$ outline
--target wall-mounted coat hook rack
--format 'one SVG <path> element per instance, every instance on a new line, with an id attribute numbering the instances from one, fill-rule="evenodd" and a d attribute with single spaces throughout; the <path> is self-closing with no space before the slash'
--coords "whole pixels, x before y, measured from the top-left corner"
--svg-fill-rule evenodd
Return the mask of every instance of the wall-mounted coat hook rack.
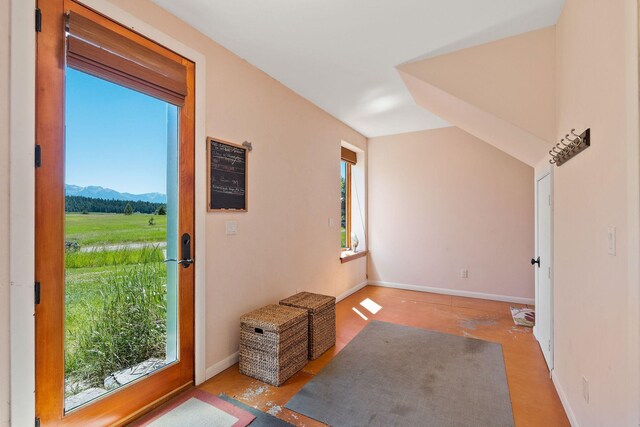
<path id="1" fill-rule="evenodd" d="M 586 129 L 583 133 L 579 135 L 575 133 L 575 129 L 571 129 L 570 133 L 566 134 L 564 138 L 549 151 L 550 156 L 552 157 L 549 161 L 549 163 L 559 166 L 563 164 L 590 146 L 590 129 Z M 569 137 L 571 136 L 575 137 L 572 139 Z"/>

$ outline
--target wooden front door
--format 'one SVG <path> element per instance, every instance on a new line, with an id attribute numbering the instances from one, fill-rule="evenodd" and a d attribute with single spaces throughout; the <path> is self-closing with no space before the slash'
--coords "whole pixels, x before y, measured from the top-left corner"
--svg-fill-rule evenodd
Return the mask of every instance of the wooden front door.
<path id="1" fill-rule="evenodd" d="M 119 425 L 157 403 L 192 384 L 194 379 L 194 154 L 194 84 L 195 66 L 192 62 L 76 2 L 68 0 L 40 0 L 42 30 L 37 34 L 36 129 L 36 275 L 40 298 L 36 306 L 36 413 L 41 425 Z"/>

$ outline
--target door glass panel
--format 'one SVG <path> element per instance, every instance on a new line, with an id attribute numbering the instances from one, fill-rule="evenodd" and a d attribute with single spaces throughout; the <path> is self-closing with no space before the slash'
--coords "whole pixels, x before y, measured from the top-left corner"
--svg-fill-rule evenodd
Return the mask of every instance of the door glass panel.
<path id="1" fill-rule="evenodd" d="M 177 350 L 178 220 L 178 108 L 168 103 L 72 69 L 68 69 L 66 87 L 65 222 L 65 412 L 69 411 L 161 369 L 177 360 Z"/>

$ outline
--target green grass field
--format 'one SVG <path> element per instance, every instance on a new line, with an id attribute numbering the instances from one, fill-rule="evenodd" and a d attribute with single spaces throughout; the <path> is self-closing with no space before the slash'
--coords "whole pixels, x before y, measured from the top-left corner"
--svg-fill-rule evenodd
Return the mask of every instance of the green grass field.
<path id="1" fill-rule="evenodd" d="M 96 246 L 126 243 L 159 242 L 165 241 L 166 235 L 167 216 L 163 215 L 137 214 L 128 215 L 120 214 L 66 214 L 66 240 L 78 242 L 82 246 Z M 154 218 L 155 225 L 148 225 L 149 218 Z"/>
<path id="2" fill-rule="evenodd" d="M 162 262 L 164 259 L 162 248 L 156 245 L 150 244 L 149 248 L 137 249 L 101 250 L 94 250 L 87 252 L 70 252 L 65 255 L 65 266 L 67 270 L 75 269 L 110 266 L 133 265 L 148 262 Z"/>
<path id="3" fill-rule="evenodd" d="M 145 292 L 142 288 L 148 283 L 165 284 L 167 271 L 162 247 L 151 245 L 147 248 L 120 248 L 116 250 L 100 249 L 105 245 L 125 245 L 129 243 L 149 243 L 156 244 L 166 240 L 166 216 L 142 214 L 125 215 L 121 214 L 86 214 L 66 214 L 66 240 L 80 243 L 80 248 L 97 247 L 87 252 L 77 251 L 68 251 L 65 255 L 65 343 L 67 376 L 72 383 L 78 379 L 78 372 L 85 372 L 90 359 L 84 358 L 79 339 L 86 339 L 88 328 L 94 327 L 95 313 L 104 309 L 104 302 L 110 297 L 115 287 L 122 289 L 122 284 L 116 284 L 114 280 L 122 281 L 124 277 L 130 277 L 137 281 L 142 276 L 138 273 L 143 266 L 150 266 L 152 274 L 137 285 L 130 286 L 133 292 L 132 297 Z M 154 225 L 148 225 L 151 217 L 154 221 Z"/>
<path id="4" fill-rule="evenodd" d="M 76 332 L 82 326 L 87 324 L 91 312 L 95 310 L 99 305 L 103 297 L 102 293 L 105 281 L 108 278 L 116 271 L 116 267 L 112 266 L 101 266 L 103 267 L 80 268 L 66 269 L 65 292 L 65 328 L 67 332 L 65 345 L 68 352 L 73 352 L 76 346 Z M 124 265 L 117 268 L 128 268 Z"/>
<path id="5" fill-rule="evenodd" d="M 146 261 L 162 263 L 164 257 L 161 249 L 149 248 L 151 249 L 126 249 L 115 251 L 73 252 L 65 254 L 65 277 L 66 329 L 71 332 L 75 331 L 87 320 L 89 312 L 95 308 L 103 297 L 102 289 L 105 282 L 115 271 L 129 268 L 140 264 Z M 68 345 L 74 347 L 74 336 L 68 336 Z"/>

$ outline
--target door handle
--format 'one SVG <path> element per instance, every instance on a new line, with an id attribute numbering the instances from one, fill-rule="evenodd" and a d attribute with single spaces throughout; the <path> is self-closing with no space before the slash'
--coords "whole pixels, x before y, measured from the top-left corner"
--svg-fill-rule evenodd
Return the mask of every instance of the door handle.
<path id="1" fill-rule="evenodd" d="M 171 262 L 177 262 L 177 264 L 181 264 L 186 268 L 190 265 L 194 263 L 194 260 L 192 259 L 180 259 L 182 260 L 174 259 L 164 259 L 163 261 L 164 263 Z"/>
<path id="2" fill-rule="evenodd" d="M 531 262 L 532 266 L 533 265 L 537 264 L 539 269 L 540 267 L 540 258 L 539 255 L 537 259 L 533 259 L 532 257 Z"/>
<path id="3" fill-rule="evenodd" d="M 184 233 L 181 238 L 181 247 L 182 259 L 178 260 L 179 259 L 165 259 L 164 262 L 177 262 L 177 264 L 181 264 L 184 268 L 188 268 L 192 264 L 193 264 L 195 260 L 191 258 L 191 239 L 189 233 Z"/>
<path id="4" fill-rule="evenodd" d="M 181 249 L 182 259 L 177 262 L 180 264 L 185 268 L 189 268 L 188 267 L 195 262 L 191 257 L 191 238 L 188 233 L 184 233 L 181 238 Z"/>

